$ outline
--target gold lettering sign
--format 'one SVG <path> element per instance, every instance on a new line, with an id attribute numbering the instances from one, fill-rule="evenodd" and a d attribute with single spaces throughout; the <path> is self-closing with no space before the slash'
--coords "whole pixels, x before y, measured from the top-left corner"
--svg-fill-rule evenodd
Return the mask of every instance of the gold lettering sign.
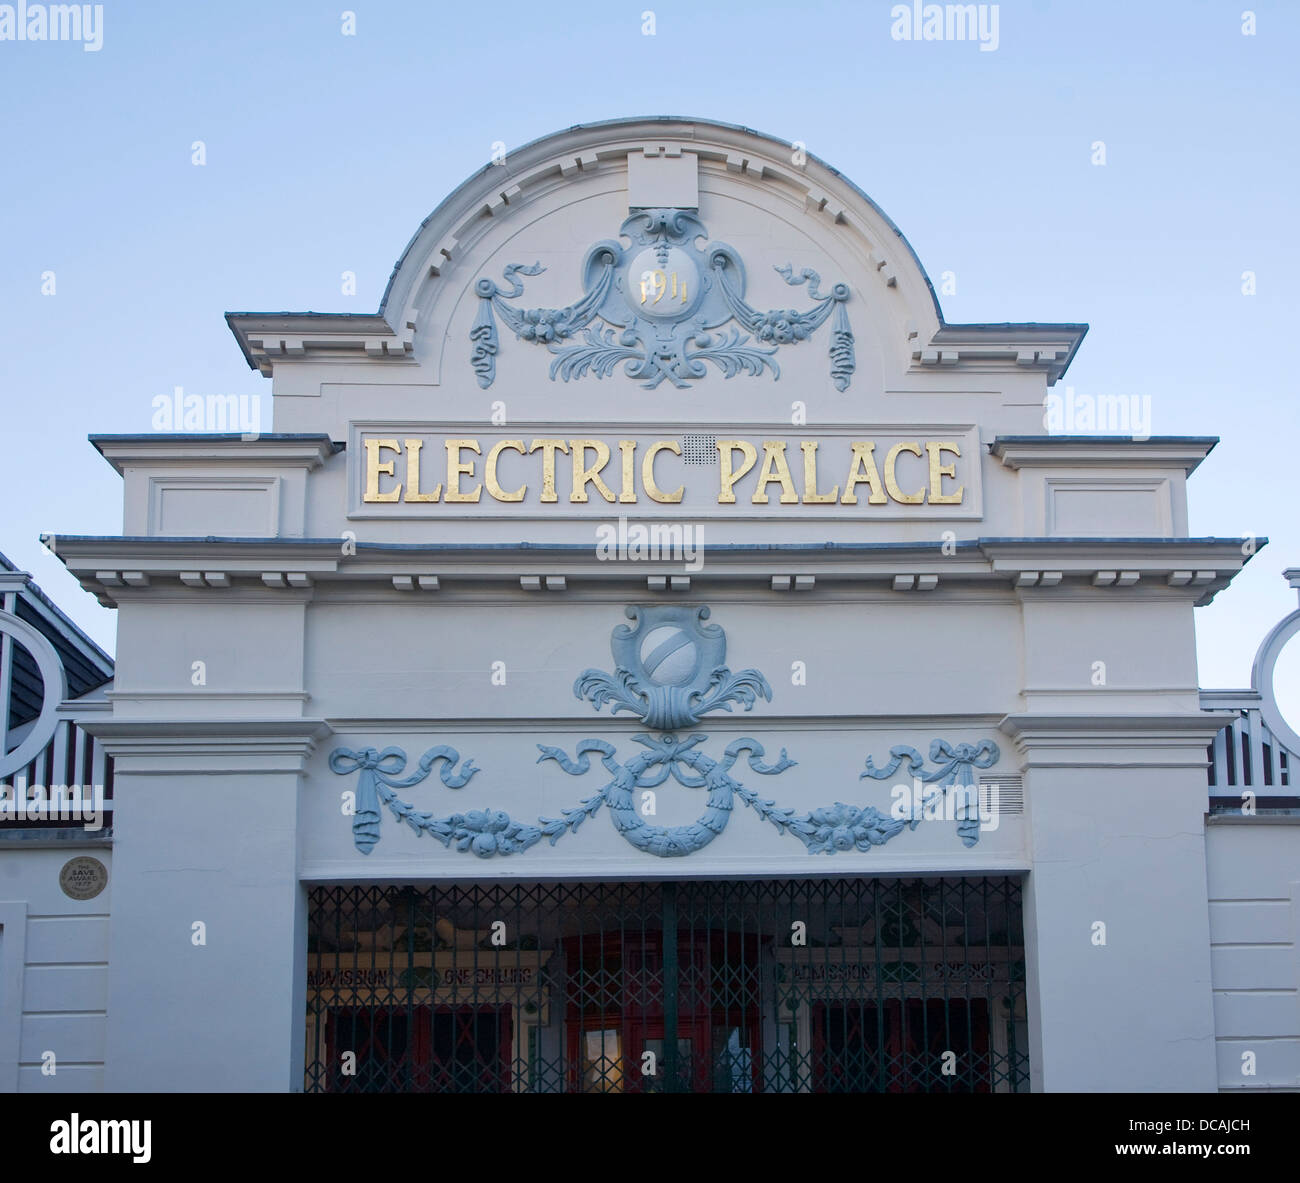
<path id="1" fill-rule="evenodd" d="M 540 501 L 544 503 L 553 503 L 559 501 L 556 490 L 555 455 L 557 450 L 568 455 L 569 448 L 565 441 L 558 439 L 534 439 L 529 449 L 530 453 L 539 449 L 543 450 L 542 490 Z"/>
<path id="2" fill-rule="evenodd" d="M 609 461 L 611 453 L 607 444 L 597 439 L 574 439 L 572 443 L 573 476 L 572 489 L 569 499 L 571 503 L 587 503 L 586 487 L 589 483 L 593 485 L 606 502 L 614 503 L 615 495 L 605 484 L 599 475 Z M 589 466 L 585 463 L 585 458 L 588 449 L 596 452 L 596 464 Z"/>
<path id="3" fill-rule="evenodd" d="M 569 506 L 590 504 L 594 489 L 596 505 L 682 504 L 691 486 L 685 481 L 669 492 L 659 482 L 671 462 L 658 462 L 664 452 L 678 458 L 677 472 L 682 472 L 683 445 L 676 439 L 646 440 L 586 438 L 497 439 L 485 445 L 475 438 L 440 438 L 427 436 L 363 436 L 362 503 L 429 505 L 479 504 L 482 500 L 514 506 L 526 502 L 537 479 L 536 504 L 555 505 L 563 499 L 559 482 L 567 483 L 564 499 Z M 769 506 L 774 485 L 781 506 L 952 506 L 964 506 L 972 471 L 958 468 L 964 452 L 958 439 L 896 439 L 881 445 L 884 461 L 877 467 L 877 440 L 836 437 L 798 440 L 718 438 L 713 471 L 685 469 L 688 478 L 698 470 L 699 494 L 721 506 Z M 429 455 L 441 446 L 446 456 L 445 480 L 434 482 Z M 510 473 L 518 488 L 504 488 L 497 473 L 505 453 L 515 453 Z M 558 477 L 557 454 L 570 457 L 565 476 Z M 699 463 L 698 454 L 684 458 L 687 465 Z M 481 483 L 478 478 L 479 456 L 483 464 Z"/>
<path id="4" fill-rule="evenodd" d="M 405 442 L 407 463 L 406 492 L 405 501 L 410 502 L 437 502 L 441 496 L 442 484 L 437 484 L 433 490 L 428 492 L 420 492 L 420 456 L 424 442 L 417 438 L 407 438 Z"/>
<path id="5" fill-rule="evenodd" d="M 858 499 L 853 489 L 857 483 L 866 483 L 871 491 L 867 503 L 875 505 L 886 504 L 888 500 L 874 461 L 874 441 L 853 441 L 851 463 L 841 504 L 857 504 Z"/>
<path id="6" fill-rule="evenodd" d="M 905 441 L 894 445 L 887 454 L 885 464 L 885 487 L 891 499 L 904 504 L 922 504 L 925 497 L 925 488 L 914 494 L 904 494 L 897 483 L 896 468 L 898 457 L 901 452 L 910 452 L 919 457 L 923 455 L 922 448 L 917 441 Z"/>
<path id="7" fill-rule="evenodd" d="M 680 486 L 673 494 L 665 494 L 659 488 L 656 482 L 654 472 L 654 463 L 656 455 L 663 450 L 668 450 L 680 456 L 681 449 L 677 441 L 661 440 L 653 444 L 647 452 L 642 467 L 642 483 L 651 500 L 662 503 L 681 503 L 686 486 Z"/>
<path id="8" fill-rule="evenodd" d="M 475 485 L 471 492 L 462 492 L 460 488 L 460 480 L 462 476 L 473 477 L 475 465 L 473 461 L 464 464 L 461 460 L 461 451 L 466 449 L 480 454 L 480 448 L 477 440 L 469 439 L 448 439 L 445 443 L 447 457 L 446 502 L 467 502 L 478 503 L 480 495 L 480 486 Z"/>
<path id="9" fill-rule="evenodd" d="M 803 500 L 805 504 L 834 504 L 838 496 L 839 486 L 834 486 L 829 493 L 821 494 L 817 492 L 817 474 L 816 455 L 819 445 L 817 441 L 806 440 L 801 442 L 800 447 L 804 454 L 804 493 Z"/>
<path id="10" fill-rule="evenodd" d="M 401 488 L 400 483 L 390 491 L 381 493 L 379 487 L 379 476 L 384 475 L 393 476 L 396 461 L 380 461 L 381 451 L 385 449 L 400 453 L 401 447 L 396 438 L 371 438 L 365 439 L 366 459 L 366 486 L 364 501 L 373 503 L 394 502 L 399 499 Z"/>
<path id="11" fill-rule="evenodd" d="M 959 447 L 954 441 L 928 441 L 925 445 L 929 459 L 929 504 L 961 504 L 964 486 L 960 485 L 950 494 L 942 493 L 941 477 L 945 476 L 955 478 L 956 469 L 954 464 L 944 465 L 940 463 L 942 453 L 948 451 L 958 458 L 962 455 Z"/>
<path id="12" fill-rule="evenodd" d="M 720 491 L 718 497 L 718 504 L 733 504 L 737 501 L 733 490 L 735 483 L 749 472 L 757 462 L 757 449 L 745 440 L 717 440 L 720 469 Z M 732 454 L 737 451 L 741 452 L 744 458 L 743 466 L 737 472 L 733 467 Z"/>
<path id="13" fill-rule="evenodd" d="M 768 440 L 763 442 L 764 454 L 763 468 L 760 472 L 757 486 L 751 500 L 752 504 L 768 504 L 766 488 L 769 483 L 777 482 L 781 485 L 780 504 L 796 504 L 799 500 L 785 455 L 785 442 Z"/>
<path id="14" fill-rule="evenodd" d="M 522 440 L 502 440 L 489 451 L 485 467 L 484 484 L 490 496 L 500 502 L 522 502 L 527 492 L 527 485 L 521 485 L 519 489 L 511 493 L 506 492 L 499 484 L 497 473 L 498 458 L 501 452 L 508 449 L 516 451 L 522 455 L 528 455 Z"/>

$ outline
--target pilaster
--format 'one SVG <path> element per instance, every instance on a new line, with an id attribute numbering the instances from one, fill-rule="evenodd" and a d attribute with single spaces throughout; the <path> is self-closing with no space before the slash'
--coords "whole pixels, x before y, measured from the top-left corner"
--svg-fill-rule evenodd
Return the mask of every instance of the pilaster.
<path id="1" fill-rule="evenodd" d="M 319 720 L 294 718 L 251 721 L 101 721 L 92 728 L 115 761 L 114 904 L 110 929 L 106 1086 L 109 1091 L 294 1091 L 302 1088 L 305 989 L 305 894 L 298 878 L 300 781 L 304 764 L 328 727 Z"/>
<path id="2" fill-rule="evenodd" d="M 1216 1081 L 1204 828 L 1206 748 L 1222 720 L 1202 713 L 1136 716 L 1011 714 L 1000 726 L 1013 740 L 1026 781 L 1032 862 L 1025 895 L 1026 960 L 1032 1082 L 1035 1091 L 1212 1091 Z"/>

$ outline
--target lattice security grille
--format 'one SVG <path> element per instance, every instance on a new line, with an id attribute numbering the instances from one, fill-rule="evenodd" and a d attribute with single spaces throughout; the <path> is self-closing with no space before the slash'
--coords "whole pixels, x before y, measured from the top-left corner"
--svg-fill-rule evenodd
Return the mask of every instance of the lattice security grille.
<path id="1" fill-rule="evenodd" d="M 328 1092 L 1022 1092 L 1028 1085 L 1020 882 L 1012 878 L 913 880 L 832 880 L 333 887 L 310 894 L 306 1090 Z"/>

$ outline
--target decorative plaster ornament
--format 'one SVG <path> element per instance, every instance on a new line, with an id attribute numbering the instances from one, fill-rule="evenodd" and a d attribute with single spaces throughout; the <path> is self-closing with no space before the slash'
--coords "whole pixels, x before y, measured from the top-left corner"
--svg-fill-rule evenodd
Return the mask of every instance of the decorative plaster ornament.
<path id="1" fill-rule="evenodd" d="M 761 797 L 729 774 L 743 752 L 752 771 L 773 776 L 795 765 L 782 748 L 776 762 L 765 764 L 763 744 L 749 736 L 733 740 L 718 761 L 698 748 L 709 736 L 640 733 L 631 738 L 646 749 L 620 764 L 614 744 L 594 736 L 579 741 L 572 759 L 561 748 L 539 744 L 539 763 L 553 759 L 568 775 L 584 775 L 590 768 L 589 753 L 596 752 L 613 778 L 595 794 L 555 818 L 540 817 L 536 824 L 516 820 L 500 809 L 473 810 L 439 818 L 400 799 L 394 790 L 424 781 L 435 762 L 444 760 L 440 776 L 446 786 L 461 789 L 478 770 L 468 759 L 457 773 L 458 751 L 445 745 L 428 750 L 415 773 L 402 778 L 408 757 L 401 748 L 335 749 L 328 761 L 334 773 L 359 772 L 353 831 L 356 847 L 367 855 L 378 841 L 381 803 L 418 833 L 428 833 L 447 846 L 485 858 L 522 853 L 547 837 L 552 845 L 607 806 L 617 832 L 634 848 L 657 857 L 683 857 L 703 849 L 725 831 L 737 799 L 775 827 L 801 841 L 809 853 L 865 852 L 920 824 L 925 810 L 881 811 L 874 807 L 839 803 L 801 813 Z M 760 696 L 770 702 L 773 692 L 762 674 L 750 668 L 733 675 L 725 666 L 726 638 L 720 626 L 706 623 L 708 606 L 632 605 L 624 610 L 635 626 L 618 625 L 610 635 L 615 673 L 586 669 L 575 682 L 574 695 L 591 701 L 597 710 L 612 702 L 612 713 L 627 711 L 666 731 L 696 724 L 702 715 L 742 702 L 749 711 Z M 941 766 L 925 773 L 920 753 L 904 745 L 891 749 L 892 763 L 876 770 L 869 757 L 863 777 L 887 779 L 907 760 L 912 777 L 935 787 L 924 803 L 927 810 L 946 787 L 973 784 L 973 768 L 990 768 L 1000 755 L 993 741 L 955 745 L 936 738 L 929 756 Z M 686 789 L 707 789 L 705 812 L 689 825 L 664 826 L 648 823 L 637 810 L 640 793 L 663 784 L 670 776 Z M 958 832 L 965 846 L 974 846 L 979 836 L 979 814 L 964 807 L 958 817 Z"/>
<path id="2" fill-rule="evenodd" d="M 756 376 L 768 368 L 779 379 L 778 347 L 806 340 L 834 313 L 829 351 L 831 378 L 837 390 L 846 390 L 855 368 L 854 341 L 844 304 L 851 298 L 848 284 L 838 283 L 823 295 L 818 274 L 807 267 L 796 274 L 791 264 L 775 268 L 790 286 L 806 285 L 815 304 L 809 310 L 779 309 L 762 312 L 745 302 L 745 271 L 738 252 L 726 244 L 694 245 L 709 234 L 697 215 L 685 209 L 636 210 L 623 223 L 619 233 L 632 244 L 626 248 L 615 240 L 603 240 L 589 248 L 582 266 L 583 297 L 564 308 L 522 308 L 512 302 L 524 294 L 519 276 L 535 276 L 546 270 L 539 264 L 508 264 L 503 273 L 504 287 L 484 276 L 474 286 L 481 303 L 471 332 L 471 362 L 481 389 L 493 385 L 499 342 L 495 314 L 499 314 L 519 340 L 545 345 L 555 358 L 550 367 L 550 378 L 607 377 L 622 362 L 625 374 L 652 390 L 665 380 L 681 389 L 707 374 L 706 362 L 716 365 L 728 379 L 741 372 Z M 720 333 L 713 331 L 733 321 L 738 325 Z"/>

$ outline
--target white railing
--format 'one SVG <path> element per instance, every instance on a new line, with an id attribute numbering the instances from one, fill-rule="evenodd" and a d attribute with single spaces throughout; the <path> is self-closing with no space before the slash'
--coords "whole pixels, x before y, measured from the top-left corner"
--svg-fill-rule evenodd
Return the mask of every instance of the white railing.
<path id="1" fill-rule="evenodd" d="M 105 691 L 113 672 L 112 661 L 29 578 L 0 554 L 0 839 L 40 837 L 38 831 L 73 829 L 101 838 L 111 837 L 113 782 L 112 762 L 86 728 L 91 719 L 112 712 Z M 12 728 L 9 721 L 16 716 L 25 720 Z"/>
<path id="2" fill-rule="evenodd" d="M 1212 805 L 1216 798 L 1240 800 L 1243 790 L 1250 790 L 1257 797 L 1285 798 L 1276 804 L 1292 810 L 1300 793 L 1300 735 L 1281 712 L 1273 685 L 1278 658 L 1289 641 L 1300 635 L 1300 608 L 1279 621 L 1263 639 L 1253 661 L 1250 690 L 1201 690 L 1200 703 L 1203 710 L 1227 710 L 1237 712 L 1237 718 L 1218 733 L 1208 750 L 1208 776 Z M 1300 567 L 1282 573 L 1292 588 L 1300 592 Z"/>
<path id="3" fill-rule="evenodd" d="M 1200 693 L 1201 708 L 1207 710 L 1231 710 L 1239 712 L 1238 717 L 1217 734 L 1208 751 L 1208 776 L 1210 797 L 1230 797 L 1239 805 L 1242 790 L 1250 789 L 1258 796 L 1296 796 L 1299 791 L 1300 755 L 1291 751 L 1273 736 L 1260 714 L 1261 694 L 1256 690 L 1204 691 Z"/>
<path id="4" fill-rule="evenodd" d="M 61 703 L 52 738 L 30 763 L 4 779 L 0 794 L 0 833 L 12 830 L 45 830 L 59 828 L 84 828 L 82 817 L 87 809 L 98 811 L 100 827 L 95 836 L 110 837 L 113 820 L 113 762 L 82 724 L 112 712 L 107 699 L 90 697 Z M 76 817 L 61 816 L 49 807 L 62 805 L 76 810 Z"/>

